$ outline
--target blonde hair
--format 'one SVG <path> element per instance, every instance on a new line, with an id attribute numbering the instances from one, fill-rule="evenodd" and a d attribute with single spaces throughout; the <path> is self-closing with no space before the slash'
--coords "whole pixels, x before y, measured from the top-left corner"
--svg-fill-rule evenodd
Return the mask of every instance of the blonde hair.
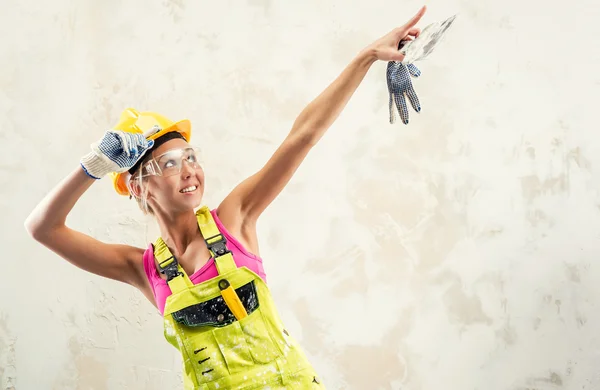
<path id="1" fill-rule="evenodd" d="M 130 198 L 134 197 L 138 205 L 138 206 L 144 215 L 155 215 L 151 207 L 148 203 L 148 194 L 149 192 L 148 179 L 141 176 L 143 166 L 145 163 L 144 161 L 138 168 L 130 177 L 128 181 L 128 185 L 130 193 Z"/>

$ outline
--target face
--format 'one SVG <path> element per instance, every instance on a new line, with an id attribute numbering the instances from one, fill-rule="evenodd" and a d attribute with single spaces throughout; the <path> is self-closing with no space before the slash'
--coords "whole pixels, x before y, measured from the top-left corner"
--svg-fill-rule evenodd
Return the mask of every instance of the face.
<path id="1" fill-rule="evenodd" d="M 192 146 L 183 139 L 174 139 L 166 142 L 152 152 L 153 163 L 149 165 L 142 164 L 143 173 L 158 171 L 162 173 L 148 175 L 143 179 L 146 192 L 148 205 L 153 209 L 155 214 L 160 211 L 169 214 L 185 212 L 198 207 L 201 203 L 204 190 L 204 173 L 202 168 L 193 166 L 195 161 L 193 153 L 181 153 L 182 149 L 190 148 Z"/>

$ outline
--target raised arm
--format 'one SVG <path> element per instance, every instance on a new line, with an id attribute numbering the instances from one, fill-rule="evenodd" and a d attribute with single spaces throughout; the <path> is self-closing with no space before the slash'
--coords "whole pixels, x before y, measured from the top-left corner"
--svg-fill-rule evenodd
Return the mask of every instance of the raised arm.
<path id="1" fill-rule="evenodd" d="M 80 268 L 98 275 L 131 284 L 136 284 L 137 274 L 134 264 L 135 260 L 140 260 L 144 250 L 125 245 L 107 244 L 66 226 L 66 217 L 83 194 L 94 182 L 79 166 L 58 184 L 35 208 L 25 222 L 25 227 L 34 239 L 63 258 Z"/>
<path id="2" fill-rule="evenodd" d="M 219 214 L 224 223 L 228 221 L 230 226 L 239 231 L 250 246 L 254 246 L 254 229 L 256 221 L 261 214 L 283 189 L 296 171 L 310 150 L 320 139 L 338 117 L 364 78 L 373 63 L 379 60 L 385 61 L 402 60 L 403 56 L 398 50 L 399 41 L 418 36 L 420 30 L 414 27 L 425 12 L 424 6 L 412 19 L 403 26 L 393 30 L 362 50 L 330 85 L 302 111 L 295 121 L 289 134 L 261 170 L 238 185 L 219 207 Z"/>
<path id="3" fill-rule="evenodd" d="M 104 243 L 87 235 L 66 226 L 66 218 L 76 203 L 95 181 L 95 178 L 99 178 L 116 169 L 123 168 L 111 163 L 111 159 L 123 154 L 123 150 L 118 150 L 120 144 L 117 140 L 121 133 L 117 132 L 107 132 L 102 140 L 97 143 L 96 151 L 91 152 L 82 159 L 82 166 L 78 167 L 51 190 L 45 197 L 34 209 L 25 221 L 25 227 L 33 238 L 66 260 L 80 268 L 98 275 L 141 287 L 145 281 L 143 270 L 140 266 L 143 253 L 142 249 L 124 245 Z M 125 157 L 119 157 L 118 161 L 133 164 L 141 155 L 132 155 Z M 147 145 L 145 138 L 137 138 L 139 151 L 143 150 Z M 108 156 L 100 157 L 102 149 Z M 129 142 L 130 145 L 136 145 L 135 142 Z"/>

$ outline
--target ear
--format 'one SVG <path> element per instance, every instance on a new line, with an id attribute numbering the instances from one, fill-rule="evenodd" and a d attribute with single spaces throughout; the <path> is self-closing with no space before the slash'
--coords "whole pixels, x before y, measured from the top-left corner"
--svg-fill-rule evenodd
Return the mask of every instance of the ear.
<path id="1" fill-rule="evenodd" d="M 128 187 L 130 192 L 130 196 L 134 197 L 139 200 L 142 196 L 143 190 L 143 184 L 140 178 L 131 178 L 128 183 Z"/>

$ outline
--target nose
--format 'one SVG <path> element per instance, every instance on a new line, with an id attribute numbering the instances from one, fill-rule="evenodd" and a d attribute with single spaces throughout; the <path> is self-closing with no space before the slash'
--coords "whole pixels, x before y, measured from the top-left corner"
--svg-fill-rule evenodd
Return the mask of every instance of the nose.
<path id="1" fill-rule="evenodd" d="M 181 177 L 184 179 L 186 179 L 190 177 L 194 174 L 194 170 L 192 166 L 185 160 L 183 162 L 182 160 L 181 173 Z"/>

